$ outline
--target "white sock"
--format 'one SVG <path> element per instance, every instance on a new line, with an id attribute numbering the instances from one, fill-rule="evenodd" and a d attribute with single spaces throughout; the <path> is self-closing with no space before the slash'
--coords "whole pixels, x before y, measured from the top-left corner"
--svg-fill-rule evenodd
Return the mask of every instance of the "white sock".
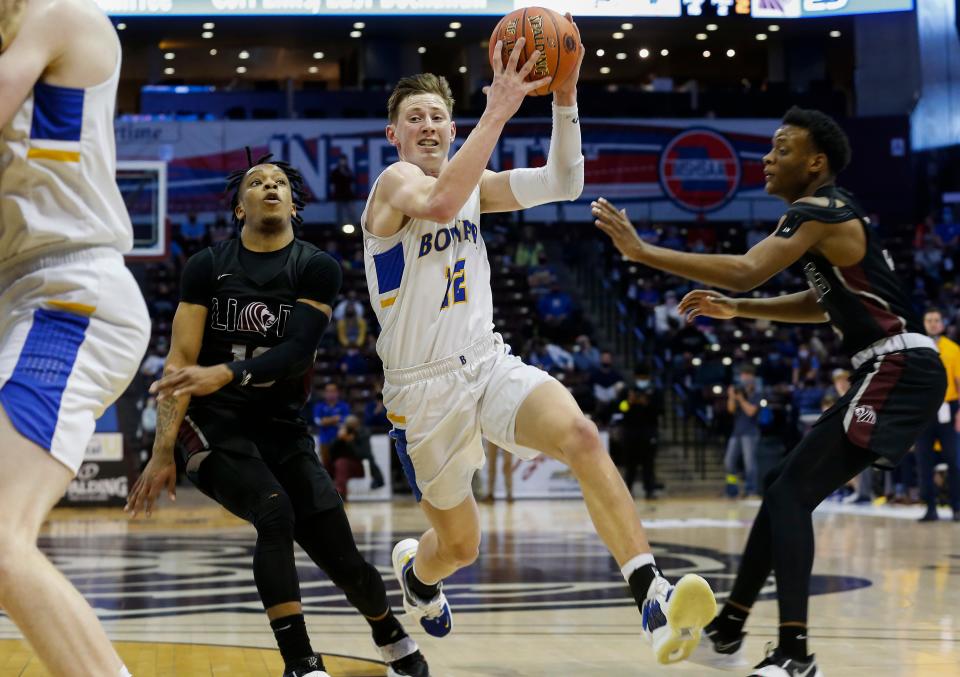
<path id="1" fill-rule="evenodd" d="M 131 673 L 129 671 L 125 665 L 122 665 L 118 674 L 118 677 L 132 677 Z"/>
<path id="2" fill-rule="evenodd" d="M 655 566 L 655 561 L 652 553 L 644 553 L 634 557 L 621 567 L 622 574 L 627 582 L 629 583 L 630 576 L 637 570 L 642 567 L 649 564 Z"/>

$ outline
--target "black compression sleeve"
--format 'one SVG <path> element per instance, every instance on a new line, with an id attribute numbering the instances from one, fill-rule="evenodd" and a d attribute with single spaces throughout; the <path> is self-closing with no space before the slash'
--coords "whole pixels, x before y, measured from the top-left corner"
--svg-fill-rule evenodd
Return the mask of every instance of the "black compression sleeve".
<path id="1" fill-rule="evenodd" d="M 312 364 L 321 337 L 330 320 L 325 313 L 306 303 L 300 302 L 294 306 L 287 327 L 289 333 L 283 342 L 258 356 L 247 360 L 231 362 L 227 365 L 233 372 L 235 382 L 242 386 L 266 383 L 287 378 L 304 373 Z"/>
<path id="2" fill-rule="evenodd" d="M 213 257 L 210 249 L 204 249 L 189 258 L 184 267 L 181 278 L 180 300 L 187 303 L 208 306 L 212 296 L 213 268 Z"/>
<path id="3" fill-rule="evenodd" d="M 306 298 L 333 307 L 336 298 L 339 293 L 342 281 L 342 271 L 338 262 L 330 256 L 324 253 L 320 253 L 310 258 L 305 266 L 298 285 L 297 298 Z"/>

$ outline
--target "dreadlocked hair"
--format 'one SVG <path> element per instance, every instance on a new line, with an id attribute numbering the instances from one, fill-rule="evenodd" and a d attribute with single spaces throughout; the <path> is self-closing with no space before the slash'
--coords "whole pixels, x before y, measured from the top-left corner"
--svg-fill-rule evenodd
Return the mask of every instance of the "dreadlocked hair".
<path id="1" fill-rule="evenodd" d="M 254 162 L 252 158 L 250 148 L 246 146 L 247 167 L 243 169 L 237 169 L 228 175 L 226 183 L 225 193 L 232 193 L 230 201 L 230 208 L 234 225 L 238 228 L 242 228 L 244 222 L 236 216 L 236 208 L 239 202 L 241 184 L 248 171 L 255 166 L 262 164 L 271 164 L 281 169 L 289 180 L 293 204 L 296 208 L 296 212 L 292 217 L 292 221 L 295 226 L 301 225 L 303 220 L 300 215 L 310 195 L 304 184 L 302 174 L 287 162 L 271 159 L 274 155 L 268 154 L 260 157 Z"/>

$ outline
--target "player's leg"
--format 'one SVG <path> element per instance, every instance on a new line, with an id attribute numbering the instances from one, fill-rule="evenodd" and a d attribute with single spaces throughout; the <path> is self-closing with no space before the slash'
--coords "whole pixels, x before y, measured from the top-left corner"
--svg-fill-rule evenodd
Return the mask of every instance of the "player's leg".
<path id="1" fill-rule="evenodd" d="M 741 456 L 740 436 L 736 435 L 731 435 L 728 441 L 724 458 L 724 464 L 726 475 L 726 490 L 728 497 L 735 498 L 740 494 L 739 485 L 739 478 L 738 467 Z"/>
<path id="2" fill-rule="evenodd" d="M 950 405 L 950 414 L 949 421 L 943 425 L 943 435 L 941 439 L 942 452 L 944 459 L 948 466 L 947 477 L 951 505 L 954 521 L 960 521 L 960 458 L 958 458 L 958 434 L 954 426 L 957 412 L 957 403 L 953 401 Z"/>
<path id="3" fill-rule="evenodd" d="M 921 518 L 921 522 L 934 521 L 938 519 L 937 510 L 936 490 L 933 479 L 936 454 L 934 450 L 934 445 L 938 435 L 938 421 L 933 421 L 923 430 L 916 443 L 916 457 L 917 473 L 920 490 L 920 496 L 926 503 L 927 507 L 926 514 Z"/>
<path id="4" fill-rule="evenodd" d="M 149 336 L 149 318 L 138 288 L 119 255 L 97 257 L 97 261 L 85 260 L 80 252 L 72 263 L 41 268 L 0 281 L 0 465 L 4 470 L 0 479 L 0 512 L 5 518 L 0 530 L 0 606 L 14 620 L 47 668 L 56 675 L 109 675 L 127 674 L 90 607 L 75 589 L 37 549 L 37 536 L 43 519 L 62 494 L 79 467 L 97 416 L 124 391 L 140 364 Z"/>
<path id="5" fill-rule="evenodd" d="M 553 378 L 539 384 L 525 396 L 516 412 L 514 437 L 516 445 L 538 450 L 568 465 L 578 480 L 594 526 L 618 563 L 642 614 L 644 627 L 651 639 L 658 660 L 662 663 L 683 660 L 697 645 L 702 627 L 716 614 L 716 603 L 712 592 L 704 579 L 694 575 L 685 576 L 674 589 L 659 573 L 632 497 L 600 439 L 596 426 L 585 417 L 568 390 Z M 491 386 L 506 399 L 507 389 L 496 386 L 496 376 Z"/>
<path id="6" fill-rule="evenodd" d="M 271 463 L 270 468 L 291 499 L 295 513 L 295 540 L 311 558 L 343 592 L 352 605 L 363 615 L 371 627 L 373 640 L 389 668 L 388 677 L 410 676 L 425 677 L 428 673 L 427 665 L 416 644 L 408 635 L 390 607 L 382 577 L 377 569 L 363 558 L 356 545 L 344 507 L 333 489 L 330 477 L 322 467 L 313 449 L 313 441 L 308 434 L 290 443 L 299 445 L 301 450 L 278 463 Z"/>
<path id="7" fill-rule="evenodd" d="M 499 452 L 499 448 L 491 442 L 485 440 L 484 444 L 488 471 L 486 477 L 486 493 L 481 502 L 493 502 L 497 476 L 496 463 Z"/>
<path id="8" fill-rule="evenodd" d="M 504 478 L 506 493 L 508 502 L 513 501 L 513 460 L 510 454 L 502 450 L 501 449 L 502 463 L 502 470 Z"/>
<path id="9" fill-rule="evenodd" d="M 252 565 L 255 584 L 288 672 L 308 668 L 323 669 L 322 662 L 311 646 L 302 609 L 300 587 L 294 556 L 295 513 L 291 499 L 261 458 L 217 451 L 217 438 L 208 430 L 204 435 L 214 448 L 201 462 L 198 469 L 192 469 L 188 458 L 188 476 L 205 493 L 235 515 L 251 523 L 256 530 L 257 536 Z M 189 456 L 196 454 L 195 450 L 185 449 Z"/>
<path id="10" fill-rule="evenodd" d="M 74 473 L 51 456 L 48 451 L 20 435 L 12 425 L 4 409 L 0 406 L 0 496 L 0 512 L 4 517 L 0 526 L 0 606 L 17 626 L 50 672 L 56 675 L 84 677 L 91 675 L 121 675 L 122 663 L 110 643 L 93 611 L 76 589 L 37 548 L 37 536 L 46 515 L 63 494 Z"/>

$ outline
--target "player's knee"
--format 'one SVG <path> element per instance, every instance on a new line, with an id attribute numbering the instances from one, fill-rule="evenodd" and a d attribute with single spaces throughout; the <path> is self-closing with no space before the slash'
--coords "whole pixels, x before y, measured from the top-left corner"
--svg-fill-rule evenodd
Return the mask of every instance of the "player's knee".
<path id="1" fill-rule="evenodd" d="M 293 538 L 295 523 L 295 511 L 289 498 L 283 491 L 270 495 L 261 501 L 252 511 L 252 522 L 261 537 L 267 535 Z"/>
<path id="2" fill-rule="evenodd" d="M 459 568 L 465 567 L 474 563 L 479 556 L 480 534 L 456 538 L 458 539 L 441 543 L 444 558 L 453 563 Z"/>
<path id="3" fill-rule="evenodd" d="M 21 577 L 19 573 L 25 560 L 25 555 L 28 550 L 34 550 L 35 546 L 24 534 L 4 525 L 0 530 L 0 599 L 6 596 L 8 591 L 19 585 Z"/>
<path id="4" fill-rule="evenodd" d="M 597 427 L 594 423 L 585 417 L 580 415 L 569 421 L 563 428 L 561 440 L 561 449 L 564 457 L 570 466 L 575 466 L 582 463 L 595 463 L 598 457 L 603 451 Z"/>

